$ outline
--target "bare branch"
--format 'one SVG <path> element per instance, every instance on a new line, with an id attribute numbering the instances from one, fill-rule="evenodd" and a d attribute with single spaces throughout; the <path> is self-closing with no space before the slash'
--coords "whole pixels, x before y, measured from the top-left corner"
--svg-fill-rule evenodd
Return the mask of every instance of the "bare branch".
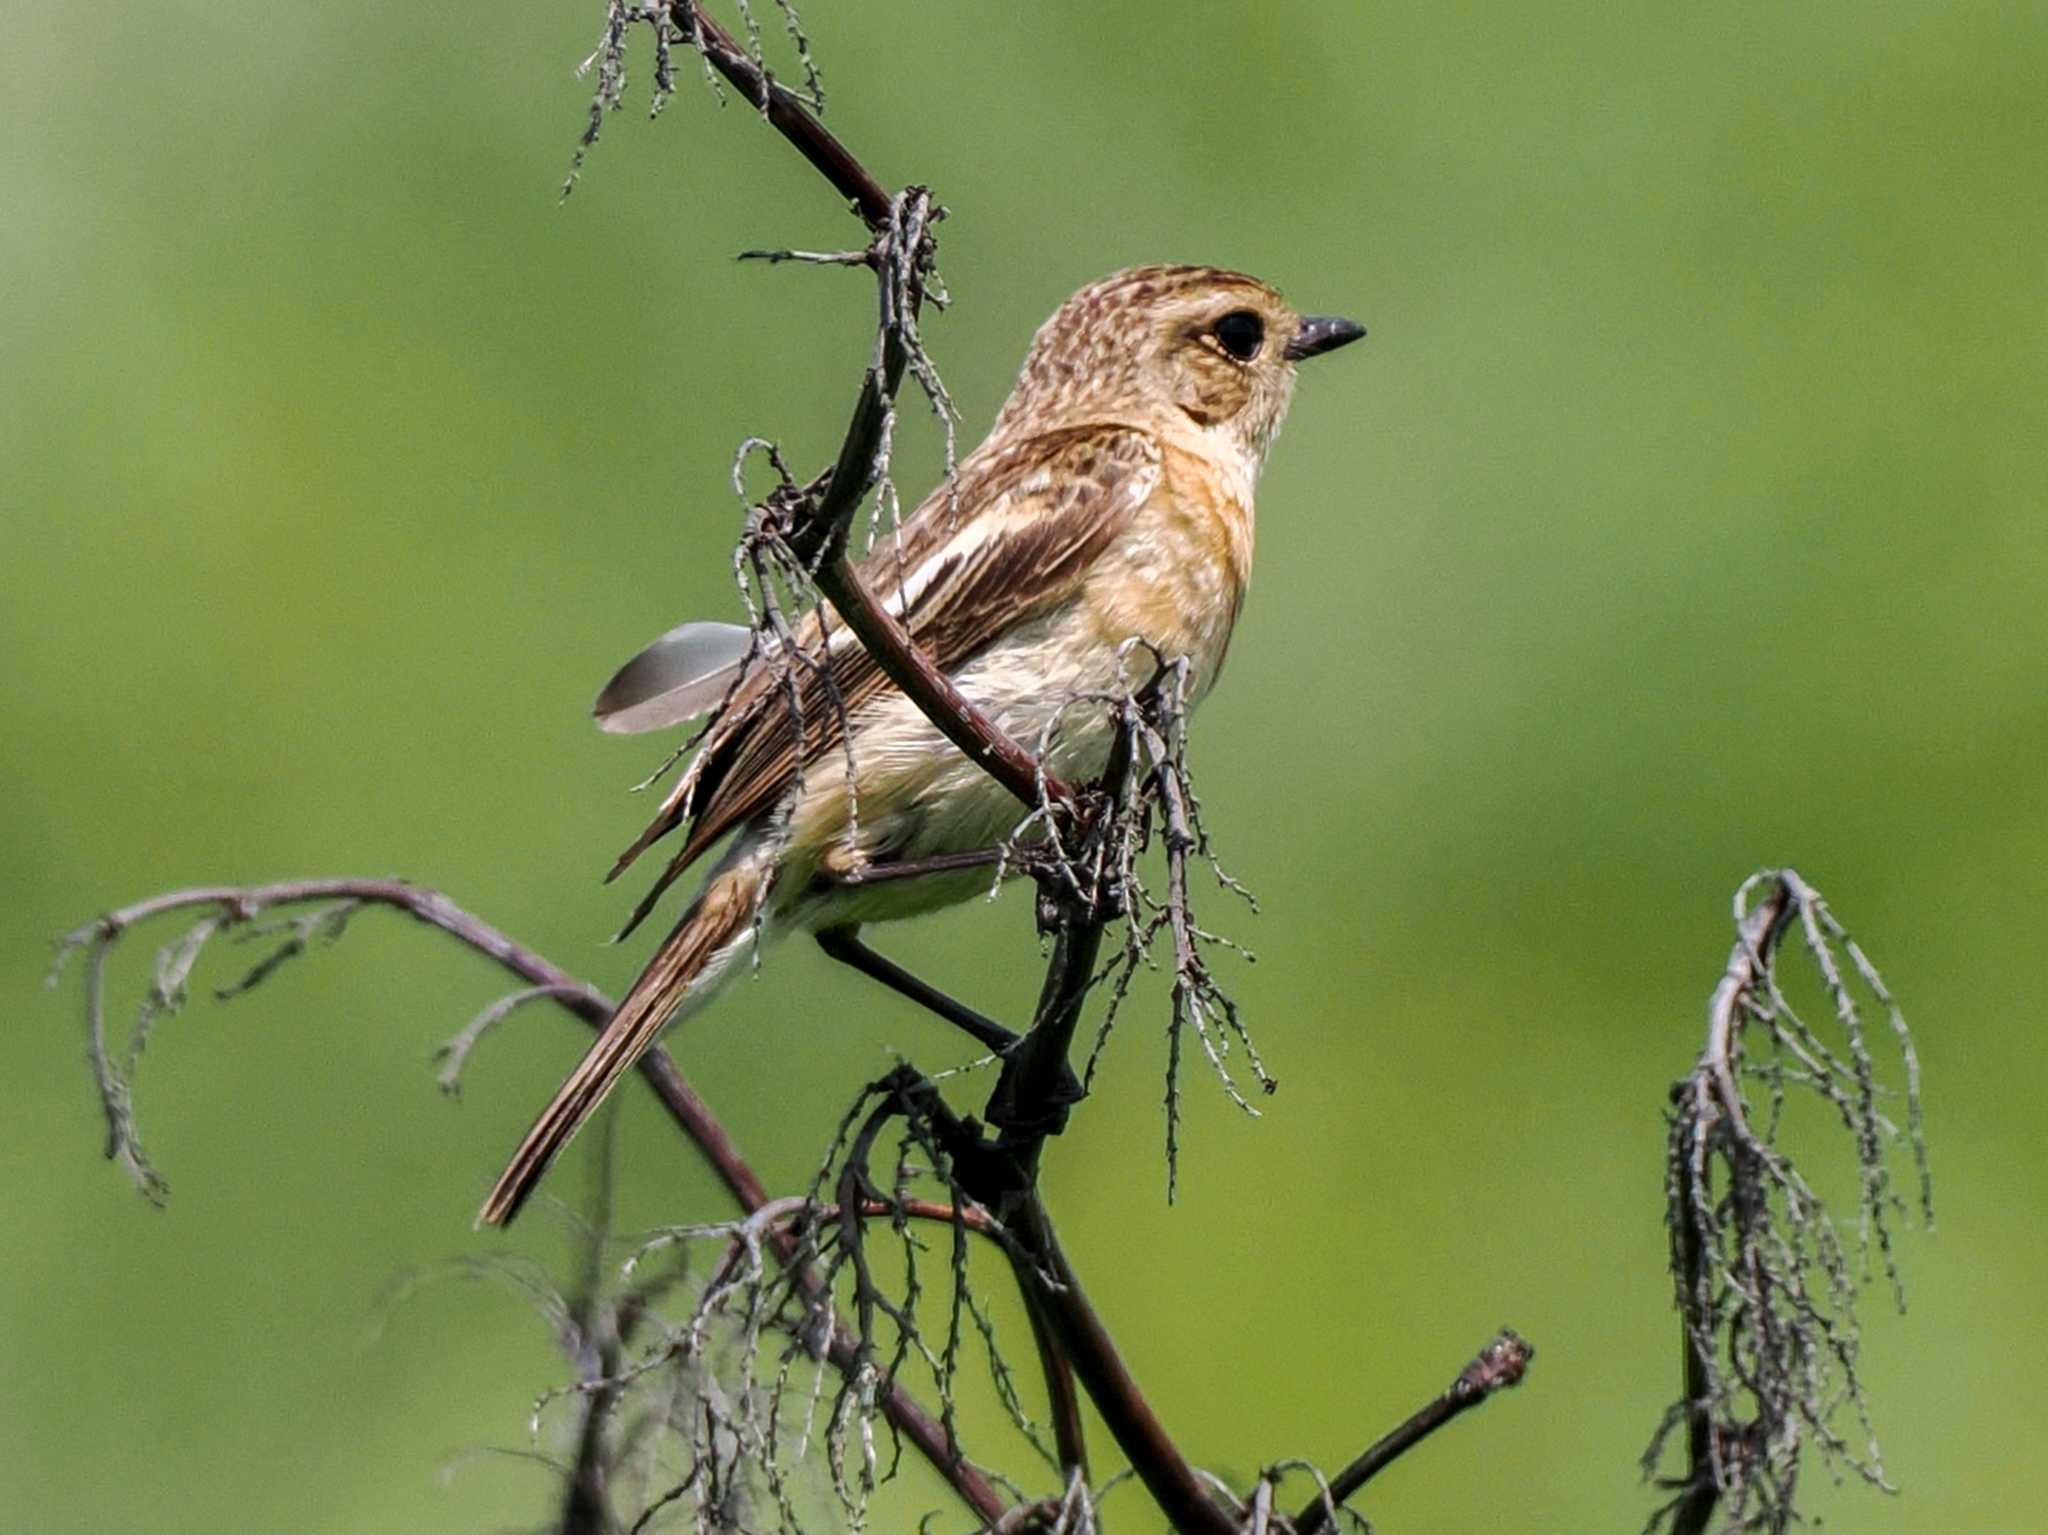
<path id="1" fill-rule="evenodd" d="M 1102 785 L 1091 795 L 1081 840 L 1059 867 L 1040 865 L 1040 915 L 1053 936 L 1053 950 L 1032 1028 L 1004 1059 L 1002 1074 L 985 1113 L 999 1133 L 992 1140 L 951 1114 L 928 1083 L 903 1078 L 896 1089 L 898 1111 L 922 1120 L 933 1143 L 943 1150 L 956 1196 L 990 1210 L 1010 1236 L 1012 1266 L 1044 1346 L 1048 1384 L 1057 1401 L 1069 1368 L 1080 1379 L 1145 1486 L 1177 1529 L 1221 1535 L 1234 1527 L 1161 1424 L 1130 1374 L 1059 1246 L 1037 1190 L 1037 1167 L 1045 1138 L 1061 1129 L 1070 1104 L 1067 1057 L 1081 1003 L 1092 981 L 1104 926 L 1117 910 L 1109 901 L 1115 814 L 1133 770 L 1132 730 L 1120 729 Z M 1072 1471 L 1083 1462 L 1076 1418 L 1070 1437 L 1062 1430 L 1061 1458 Z M 1085 885 L 1076 870 L 1093 871 Z"/>
<path id="2" fill-rule="evenodd" d="M 887 227 L 891 200 L 883 186 L 813 114 L 810 105 L 768 74 L 755 56 L 740 48 L 696 0 L 672 0 L 667 9 L 681 36 L 700 52 L 738 90 L 854 208 L 872 231 Z M 808 48 L 801 45 L 801 32 L 792 27 L 800 41 L 800 53 L 808 62 Z"/>
<path id="3" fill-rule="evenodd" d="M 1504 1329 L 1461 1372 L 1445 1391 L 1379 1440 L 1328 1481 L 1317 1497 L 1305 1505 L 1291 1523 L 1295 1535 L 1311 1535 L 1329 1522 L 1332 1514 L 1379 1472 L 1457 1416 L 1479 1405 L 1498 1391 L 1519 1384 L 1533 1358 L 1534 1349 L 1511 1329 Z"/>
<path id="4" fill-rule="evenodd" d="M 873 247 L 881 304 L 877 345 L 838 456 L 822 494 L 787 538 L 806 563 L 816 562 L 818 588 L 889 678 L 954 745 L 1029 807 L 1038 805 L 1044 772 L 1037 761 L 962 693 L 912 640 L 901 622 L 858 580 L 847 552 L 853 515 L 886 471 L 886 449 L 896 394 L 906 368 L 913 371 L 943 417 L 951 407 L 916 335 L 916 315 L 932 279 L 933 247 L 930 227 L 943 215 L 924 188 L 912 187 L 891 202 L 889 218 Z M 1071 790 L 1055 781 L 1055 798 L 1071 799 Z"/>
<path id="5" fill-rule="evenodd" d="M 210 912 L 209 935 L 257 924 L 263 913 L 298 905 L 317 904 L 312 922 L 339 906 L 387 906 L 452 936 L 548 996 L 593 1027 L 602 1027 L 613 1011 L 610 999 L 436 892 L 393 879 L 334 878 L 280 882 L 252 887 L 198 887 L 169 892 L 108 913 L 62 937 L 49 979 L 53 985 L 70 953 L 86 950 L 89 1052 L 108 1125 L 107 1156 L 119 1159 L 141 1191 L 159 1203 L 167 1187 L 144 1155 L 134 1119 L 128 1076 L 118 1068 L 104 1040 L 104 967 L 113 946 L 133 927 L 157 917 L 189 909 Z M 770 1203 L 763 1184 L 714 1115 L 683 1077 L 665 1050 L 657 1047 L 643 1057 L 638 1068 L 689 1141 L 704 1157 L 745 1212 L 757 1212 Z M 996 1520 L 1009 1504 L 981 1472 L 958 1458 L 945 1430 L 893 1380 L 876 1390 L 877 1408 L 985 1522 Z M 827 1357 L 842 1372 L 855 1369 L 854 1349 L 831 1316 L 826 1295 Z M 796 1262 L 796 1245 L 779 1236 L 768 1243 L 780 1262 Z M 197 949 L 179 968 L 188 974 Z M 804 1292 L 818 1297 L 815 1281 Z"/>
<path id="6" fill-rule="evenodd" d="M 1022 1288 L 1048 1394 L 1059 1466 L 1085 1488 L 1089 1472 L 1081 1398 L 1072 1362 L 1065 1353 L 1044 1307 L 1036 1302 L 1033 1287 L 1025 1283 Z"/>
<path id="7" fill-rule="evenodd" d="M 770 77 L 756 54 L 743 49 L 693 0 L 671 0 L 665 8 L 610 3 L 605 42 L 594 57 L 602 78 L 584 148 L 593 143 L 605 109 L 616 106 L 623 79 L 623 40 L 626 28 L 636 22 L 653 25 L 659 48 L 672 36 L 694 48 L 736 87 L 851 204 L 875 238 L 864 258 L 877 274 L 880 309 L 878 341 L 831 475 L 815 502 L 783 532 L 805 569 L 815 570 L 817 586 L 891 679 L 945 735 L 1028 806 L 1037 805 L 1041 786 L 1049 783 L 1055 799 L 1071 798 L 1066 786 L 1048 775 L 914 645 L 904 627 L 859 582 L 845 553 L 856 509 L 883 477 L 896 393 L 907 367 L 950 429 L 951 403 L 917 336 L 917 315 L 926 296 L 943 305 L 944 293 L 937 285 L 931 228 L 944 214 L 924 187 L 912 187 L 894 197 L 793 93 Z M 791 30 L 801 43 L 801 31 L 791 14 Z"/>

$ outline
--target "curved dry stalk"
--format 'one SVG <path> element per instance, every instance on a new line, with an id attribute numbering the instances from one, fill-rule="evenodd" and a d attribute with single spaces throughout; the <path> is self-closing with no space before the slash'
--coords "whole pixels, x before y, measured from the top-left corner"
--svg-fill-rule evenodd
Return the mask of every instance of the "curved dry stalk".
<path id="1" fill-rule="evenodd" d="M 1788 868 L 1752 876 L 1734 897 L 1736 945 L 1710 1001 L 1705 1045 L 1692 1074 L 1674 1087 L 1667 1161 L 1667 1219 L 1684 1346 L 1684 1394 L 1664 1415 L 1642 1459 L 1653 1474 L 1671 1435 L 1685 1428 L 1686 1470 L 1647 1523 L 1680 1535 L 1703 1535 L 1720 1510 L 1723 1530 L 1783 1532 L 1793 1521 L 1802 1460 L 1810 1443 L 1831 1467 L 1889 1491 L 1864 1395 L 1856 1304 L 1873 1252 L 1903 1306 L 1891 1227 L 1907 1208 L 1892 1187 L 1887 1149 L 1900 1133 L 1883 1112 L 1871 1038 L 1836 947 L 1885 1014 L 1904 1066 L 1910 1152 L 1918 1171 L 1921 1216 L 1933 1219 L 1916 1056 L 1902 1013 L 1875 968 L 1801 876 Z M 1800 1088 L 1827 1106 L 1852 1140 L 1859 1177 L 1855 1245 L 1845 1243 L 1825 1203 L 1792 1158 L 1774 1143 L 1791 1088 Z M 1839 1041 L 1831 1045 L 1793 1007 L 1780 983 L 1778 960 L 1785 934 L 1799 930 L 1835 1010 Z M 1856 1417 L 1865 1444 L 1853 1447 L 1833 1425 L 1844 1407 Z M 1770 1112 L 1759 1126 L 1743 1084 L 1762 1084 Z M 1760 1030 L 1772 1053 L 1760 1060 L 1748 1045 L 1751 1030 Z"/>
<path id="2" fill-rule="evenodd" d="M 435 891 L 393 879 L 330 878 L 290 881 L 248 887 L 206 886 L 168 892 L 107 913 L 60 938 L 48 982 L 54 985 L 71 954 L 85 952 L 88 1051 L 108 1125 L 107 1156 L 119 1160 L 145 1196 L 160 1204 L 168 1187 L 144 1154 L 133 1111 L 130 1078 L 106 1043 L 104 972 L 109 955 L 122 938 L 142 923 L 181 912 L 199 912 L 206 938 L 243 930 L 283 936 L 279 945 L 230 995 L 270 977 L 283 960 L 305 952 L 311 933 L 335 926 L 334 912 L 379 907 L 397 910 L 468 945 L 593 1027 L 602 1027 L 612 1012 L 609 998 Z M 764 1186 L 715 1116 L 659 1046 L 643 1057 L 638 1069 L 684 1134 L 744 1210 L 752 1214 L 770 1202 Z M 892 1381 L 875 1392 L 877 1410 L 985 1522 L 999 1517 L 1009 1504 L 982 1472 L 958 1458 L 943 1427 L 902 1387 Z M 187 940 L 166 951 L 175 957 L 169 973 L 160 967 L 153 1019 L 172 1011 L 205 943 Z M 830 1322 L 828 1360 L 841 1371 L 854 1367 L 852 1352 L 836 1322 Z M 796 1245 L 771 1235 L 766 1244 L 779 1263 L 797 1263 Z M 314 907 L 280 924 L 259 919 L 296 906 Z M 805 1291 L 830 1319 L 830 1299 L 812 1283 Z"/>

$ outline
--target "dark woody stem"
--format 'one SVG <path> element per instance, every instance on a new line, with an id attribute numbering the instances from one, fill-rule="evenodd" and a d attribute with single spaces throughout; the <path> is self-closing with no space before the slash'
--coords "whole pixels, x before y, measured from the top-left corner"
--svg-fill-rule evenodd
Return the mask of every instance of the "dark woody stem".
<path id="1" fill-rule="evenodd" d="M 1295 1535 L 1312 1535 L 1329 1523 L 1331 1512 L 1360 1490 L 1372 1477 L 1454 1418 L 1479 1405 L 1496 1392 L 1519 1383 L 1534 1355 L 1531 1346 L 1512 1330 L 1505 1329 L 1471 1361 L 1445 1391 L 1367 1449 L 1329 1481 L 1327 1494 L 1310 1501 L 1295 1517 L 1291 1527 Z"/>
<path id="2" fill-rule="evenodd" d="M 1149 1404 L 1115 1347 L 1100 1315 L 1090 1303 L 1034 1192 L 1027 1210 L 1013 1227 L 1034 1258 L 1030 1273 L 1019 1272 L 1030 1304 L 1042 1311 L 1058 1343 L 1140 1479 L 1173 1528 L 1189 1535 L 1235 1535 L 1239 1522 L 1208 1490 Z"/>
<path id="3" fill-rule="evenodd" d="M 789 91 L 775 84 L 693 0 L 670 6 L 670 15 L 716 69 L 738 88 L 851 205 L 873 236 L 870 258 L 879 285 L 880 317 L 877 352 L 866 372 L 830 476 L 794 536 L 818 548 L 816 586 L 893 682 L 953 744 L 1029 809 L 1074 802 L 1075 794 L 961 693 L 857 576 L 847 552 L 849 531 L 859 506 L 876 484 L 896 396 L 909 363 L 908 346 L 890 294 L 892 254 L 918 274 L 929 259 L 928 196 L 917 189 L 896 199 Z M 1034 1308 L 1033 1326 L 1053 1403 L 1059 1451 L 1064 1465 L 1086 1466 L 1072 1372 L 1061 1352 L 1057 1333 Z M 937 1429 L 930 1419 L 900 1418 L 890 1415 L 948 1477 L 978 1514 L 993 1523 L 1002 1505 L 985 1482 L 964 1483 L 959 1473 L 974 1475 L 962 1462 L 947 1466 L 944 1437 L 928 1442 L 920 1431 Z M 1058 945 L 1046 992 L 1072 995 L 1064 1030 L 1069 1038 L 1100 934 L 1098 921 L 1079 964 L 1056 986 L 1066 945 Z M 903 238 L 910 211 L 916 212 L 912 249 L 892 253 L 888 241 Z M 914 312 L 923 294 L 914 276 L 904 296 Z M 756 1186 L 741 1203 L 755 1209 L 763 1192 Z"/>
<path id="4" fill-rule="evenodd" d="M 1084 1484 L 1090 1477 L 1082 1414 L 1083 1402 L 1074 1367 L 1056 1335 L 1045 1308 L 1027 1299 L 1026 1310 L 1046 1381 L 1057 1456 L 1063 1473 L 1078 1474 Z M 1028 1297 L 1028 1276 L 1020 1271 L 1017 1276 Z"/>
<path id="5" fill-rule="evenodd" d="M 892 200 L 887 191 L 795 95 L 767 77 L 753 58 L 694 0 L 672 0 L 667 10 L 676 29 L 744 96 L 753 103 L 823 177 L 849 201 L 872 232 L 888 228 Z"/>
<path id="6" fill-rule="evenodd" d="M 960 691 L 859 579 L 846 550 L 853 518 L 878 478 L 896 395 L 910 360 L 904 331 L 891 299 L 892 256 L 918 274 L 928 261 L 929 196 L 916 189 L 895 200 L 799 101 L 769 80 L 692 1 L 681 21 L 714 66 L 764 110 L 770 121 L 851 203 L 875 239 L 870 262 L 877 274 L 881 313 L 876 357 L 867 369 L 834 466 L 792 541 L 817 545 L 816 586 L 886 675 L 957 748 L 1028 809 L 1076 803 L 1075 794 Z M 1046 981 L 1038 1028 L 1026 1040 L 1020 1066 L 1033 1086 L 1071 1080 L 1065 1055 L 1100 945 L 1102 920 L 1093 914 L 1062 924 Z M 1085 1474 L 1086 1458 L 1073 1369 L 1064 1353 L 1064 1338 L 1075 1329 L 1053 1322 L 1029 1273 L 1018 1269 L 1046 1379 L 1062 1466 Z M 1019 1075 L 1006 1068 L 1003 1079 L 1011 1106 L 1029 1102 L 1023 1117 L 1045 1119 L 1041 1093 L 1014 1091 Z M 917 214 L 911 249 L 891 252 L 913 210 Z M 1100 1329 L 1076 1286 L 1063 1296 Z M 1042 1223 L 1035 1187 L 1036 1145 L 1029 1157 L 1031 1201 Z M 923 295 L 914 275 L 904 296 L 914 312 Z M 1197 1485 L 1183 1461 L 1179 1466 L 1190 1488 Z M 1066 1105 L 1050 1110 L 1063 1123 Z"/>
<path id="7" fill-rule="evenodd" d="M 861 972 L 962 1030 L 991 1052 L 1006 1053 L 1016 1047 L 1019 1036 L 999 1023 L 964 1004 L 861 942 L 856 929 L 844 927 L 824 930 L 816 936 L 820 947 L 829 957 Z"/>
<path id="8" fill-rule="evenodd" d="M 1071 788 L 1045 772 L 1035 758 L 962 693 L 914 641 L 900 621 L 860 582 L 847 552 L 847 538 L 855 514 L 876 481 L 894 401 L 909 359 L 902 328 L 892 317 L 886 290 L 891 280 L 887 260 L 877 260 L 878 279 L 884 290 L 878 361 L 868 368 L 829 481 L 798 535 L 822 539 L 825 556 L 816 574 L 816 585 L 888 677 L 960 751 L 1031 810 L 1045 798 L 1059 803 L 1073 800 Z M 893 213 L 879 229 L 869 223 L 880 242 L 900 231 Z M 929 247 L 905 253 L 915 269 Z M 913 282 L 909 302 L 917 304 L 921 291 Z M 929 239 L 920 219 L 918 241 Z"/>
<path id="9" fill-rule="evenodd" d="M 1177 1529 L 1227 1534 L 1236 1522 L 1208 1492 L 1141 1395 L 1055 1239 L 1036 1184 L 1043 1139 L 1063 1126 L 1069 1104 L 1068 1050 L 1110 913 L 1100 905 L 1054 892 L 1049 881 L 1044 904 L 1055 942 L 1033 1027 L 1007 1061 L 989 1110 L 1000 1139 L 962 1164 L 961 1190 L 988 1208 L 1020 1218 L 1013 1259 L 1044 1365 L 1062 1466 L 1087 1471 L 1075 1377 L 1079 1377 L 1147 1487 Z M 892 256 L 920 273 L 928 259 L 927 197 L 916 188 L 898 200 L 788 91 L 774 82 L 694 0 L 672 0 L 669 14 L 683 34 L 851 204 L 876 241 L 869 255 L 882 290 L 877 355 L 867 370 L 830 477 L 794 536 L 819 550 L 816 586 L 890 679 L 952 743 L 1028 808 L 1076 805 L 1078 796 L 961 693 L 859 579 L 847 554 L 848 533 L 859 506 L 876 482 L 895 398 L 910 360 L 903 327 L 892 313 L 890 289 Z M 658 1049 L 642 1067 L 691 1138 L 711 1159 L 744 1207 L 758 1209 L 766 1193 L 720 1133 L 714 1143 L 703 1133 L 717 1126 Z M 964 1462 L 950 1461 L 937 1425 L 892 1390 L 890 1416 L 986 1521 L 1002 1513 L 1001 1499 Z M 1130 768 L 1131 734 L 1125 730 L 1103 783 L 1111 804 L 1120 797 Z M 913 249 L 890 250 L 889 241 L 903 237 L 907 207 L 918 210 Z M 914 277 L 905 296 L 914 311 L 923 295 Z"/>
<path id="10" fill-rule="evenodd" d="M 1138 1390 L 1056 1241 L 1036 1184 L 1043 1139 L 1063 1126 L 1071 1101 L 1068 1050 L 1095 967 L 1109 911 L 1047 884 L 1043 907 L 1055 940 L 1033 1027 L 1008 1058 L 987 1112 L 1001 1137 L 963 1165 L 962 1191 L 1019 1222 L 1021 1250 L 1012 1255 L 1043 1361 L 1063 1466 L 1086 1469 L 1074 1379 L 1077 1374 L 1146 1486 L 1176 1528 L 1225 1535 L 1235 1521 L 1209 1493 Z M 888 284 L 892 253 L 920 272 L 928 247 L 891 253 L 886 242 L 903 234 L 903 206 L 924 195 L 914 190 L 900 204 L 792 94 L 775 85 L 693 0 L 670 11 L 715 67 L 850 201 L 876 241 L 870 261 L 883 288 L 877 357 L 869 366 L 830 477 L 795 536 L 822 543 L 816 586 L 893 682 L 953 744 L 1028 808 L 1075 805 L 1078 797 L 959 691 L 859 579 L 845 551 L 854 514 L 875 483 L 893 404 L 909 360 L 903 329 L 892 315 Z M 1103 784 L 1112 805 L 1120 797 L 1131 765 L 1131 731 L 1123 731 Z M 907 297 L 914 310 L 922 295 L 914 280 Z"/>
<path id="11" fill-rule="evenodd" d="M 847 532 L 859 505 L 873 485 L 890 413 L 908 360 L 900 328 L 888 322 L 885 298 L 879 363 L 868 369 L 828 485 L 806 521 L 815 536 L 822 533 L 828 556 L 817 571 L 817 585 L 887 675 L 945 736 L 1029 808 L 1073 798 L 1067 785 L 1041 771 L 1035 758 L 962 694 L 913 641 L 906 630 L 859 581 L 845 552 Z M 896 199 L 793 93 L 774 81 L 695 0 L 672 0 L 668 11 L 677 28 L 847 200 L 879 243 L 896 223 Z M 878 248 L 870 255 L 885 288 L 889 278 Z M 914 284 L 909 299 L 915 306 L 923 296 Z M 915 262 L 924 250 L 905 253 Z"/>
<path id="12" fill-rule="evenodd" d="M 1041 769 L 1035 758 L 954 687 L 952 683 L 858 579 L 843 553 L 817 573 L 817 585 L 890 679 L 959 750 L 1028 808 L 1037 808 L 1042 796 L 1055 802 L 1072 802 L 1072 787 Z M 865 406 L 870 393 L 864 388 L 862 401 Z"/>
<path id="13" fill-rule="evenodd" d="M 1061 1401 L 1061 1377 L 1069 1370 L 1078 1378 L 1137 1475 L 1176 1531 L 1229 1535 L 1237 1523 L 1210 1493 L 1151 1407 L 1129 1371 L 1058 1242 L 1037 1182 L 1044 1139 L 1062 1129 L 1068 1112 L 1069 1049 L 1111 914 L 1098 888 L 1082 894 L 1054 875 L 1041 880 L 1041 921 L 1052 927 L 1053 947 L 1032 1028 L 1006 1062 L 984 1113 L 998 1132 L 985 1157 L 965 1160 L 963 1185 L 985 1204 L 990 1197 L 1016 1242 L 1011 1261 L 1047 1365 L 1064 1463 L 1085 1466 L 1077 1404 Z M 1102 805 L 1119 805 L 1132 782 L 1137 721 L 1127 717 L 1118 732 L 1100 785 Z M 1100 810 L 1079 862 L 1100 866 L 1114 811 Z M 977 1189 L 970 1180 L 994 1167 L 994 1187 Z"/>

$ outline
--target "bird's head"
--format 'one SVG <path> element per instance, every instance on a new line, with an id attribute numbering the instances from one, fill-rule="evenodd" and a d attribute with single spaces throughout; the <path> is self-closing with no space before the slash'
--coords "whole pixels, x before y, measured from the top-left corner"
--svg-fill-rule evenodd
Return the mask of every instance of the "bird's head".
<path id="1" fill-rule="evenodd" d="M 1361 337 L 1364 328 L 1351 320 L 1298 314 L 1272 287 L 1243 274 L 1211 267 L 1162 265 L 1129 269 L 1091 284 L 1069 298 L 1040 329 L 992 436 L 1010 438 L 1081 424 L 1114 423 L 1146 430 L 1173 442 L 1194 440 L 1247 456 L 1255 468 L 1281 425 L 1291 396 L 1297 362 Z"/>

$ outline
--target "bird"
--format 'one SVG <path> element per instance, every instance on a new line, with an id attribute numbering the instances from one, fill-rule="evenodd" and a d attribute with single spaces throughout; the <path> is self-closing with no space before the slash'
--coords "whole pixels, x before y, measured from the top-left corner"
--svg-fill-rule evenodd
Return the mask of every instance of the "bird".
<path id="1" fill-rule="evenodd" d="M 1270 285 L 1243 273 L 1201 265 L 1147 265 L 1116 272 L 1074 292 L 1037 331 L 1015 384 L 984 439 L 855 571 L 956 687 L 1064 780 L 1082 783 L 1104 771 L 1115 730 L 1110 709 L 1076 702 L 1126 692 L 1133 641 L 1186 665 L 1186 701 L 1198 701 L 1220 672 L 1252 571 L 1255 485 L 1290 402 L 1298 363 L 1358 340 L 1365 328 L 1346 317 L 1300 314 Z M 626 923 L 629 933 L 691 866 L 729 837 L 701 886 L 586 1053 L 522 1140 L 478 1213 L 480 1227 L 509 1224 L 568 1141 L 668 1026 L 703 1007 L 750 955 L 790 932 L 810 932 L 829 952 L 895 984 L 906 975 L 858 942 L 861 925 L 917 916 L 984 892 L 990 875 L 969 856 L 1005 842 L 1024 812 L 1012 794 L 967 758 L 894 686 L 827 605 L 796 627 L 795 640 L 824 667 L 776 667 L 744 626 L 695 623 L 669 631 L 621 669 L 596 701 L 598 724 L 614 733 L 657 729 L 718 709 L 695 754 L 644 833 L 620 856 L 611 877 L 679 828 L 682 843 Z M 863 883 L 862 873 L 893 865 L 932 872 Z"/>

